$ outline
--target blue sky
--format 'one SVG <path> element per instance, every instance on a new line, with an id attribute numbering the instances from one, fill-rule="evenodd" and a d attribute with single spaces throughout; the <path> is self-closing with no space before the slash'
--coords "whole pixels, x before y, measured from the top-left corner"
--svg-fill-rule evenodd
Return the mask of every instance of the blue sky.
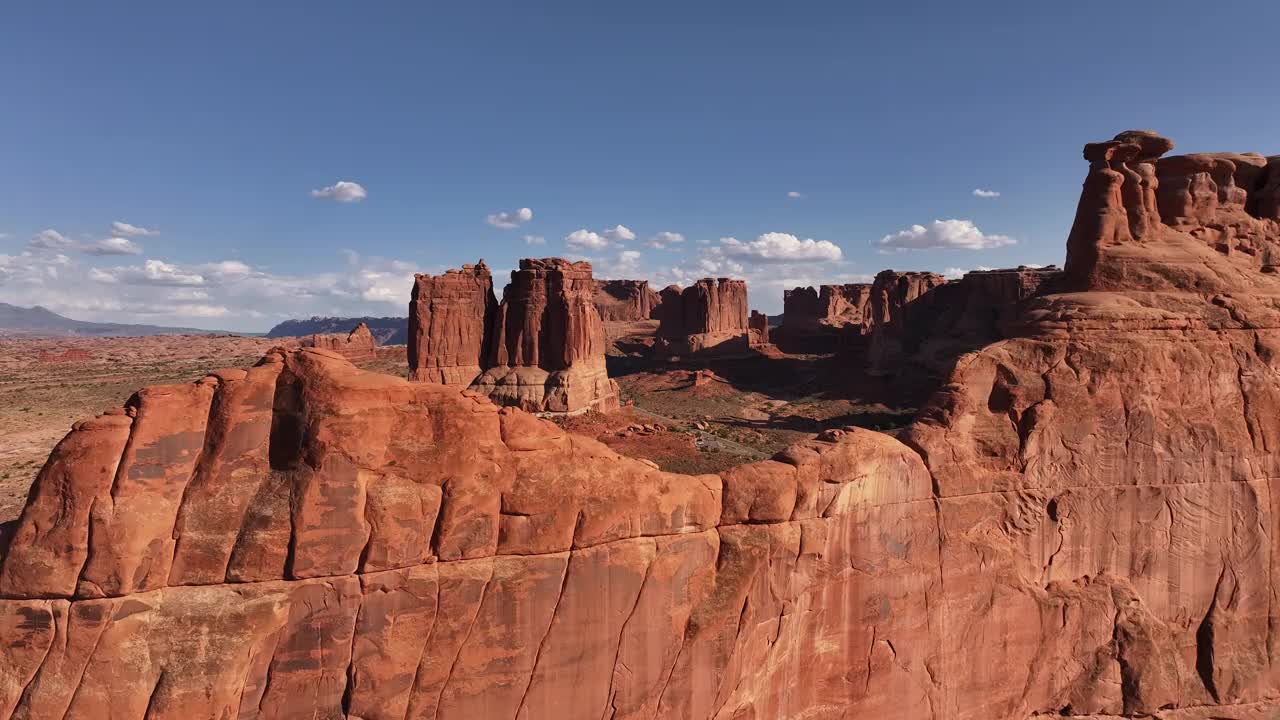
<path id="1" fill-rule="evenodd" d="M 589 3 L 50 2 L 6 7 L 0 43 L 0 301 L 47 306 L 78 318 L 263 330 L 284 318 L 317 314 L 404 314 L 413 271 L 434 272 L 482 257 L 501 273 L 523 256 L 568 255 L 595 259 L 598 276 L 646 277 L 663 284 L 711 274 L 747 277 L 754 307 L 776 313 L 784 285 L 856 280 L 887 267 L 941 271 L 1060 261 L 1084 169 L 1080 147 L 1128 128 L 1152 128 L 1175 139 L 1177 151 L 1280 151 L 1274 46 L 1280 3 L 1094 2 L 848 3 L 705 2 Z M 319 193 L 341 181 L 359 184 L 363 198 Z M 517 227 L 496 227 L 485 219 L 506 212 Z"/>

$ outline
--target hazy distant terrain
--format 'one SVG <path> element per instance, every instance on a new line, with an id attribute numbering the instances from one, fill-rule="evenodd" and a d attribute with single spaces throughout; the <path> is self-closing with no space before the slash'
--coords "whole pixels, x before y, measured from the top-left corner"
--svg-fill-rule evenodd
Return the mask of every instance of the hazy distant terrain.
<path id="1" fill-rule="evenodd" d="M 376 342 L 380 345 L 400 345 L 407 344 L 407 333 L 408 319 L 404 317 L 324 317 L 314 316 L 308 319 L 293 319 L 282 322 L 269 330 L 266 335 L 270 338 L 293 337 L 315 334 L 347 333 L 363 321 L 369 328 Z"/>
<path id="2" fill-rule="evenodd" d="M 0 335 L 93 337 L 164 335 L 183 334 L 214 334 L 214 331 L 193 328 L 173 327 L 140 324 L 104 323 L 74 320 L 58 314 L 40 306 L 26 308 L 0 302 Z"/>

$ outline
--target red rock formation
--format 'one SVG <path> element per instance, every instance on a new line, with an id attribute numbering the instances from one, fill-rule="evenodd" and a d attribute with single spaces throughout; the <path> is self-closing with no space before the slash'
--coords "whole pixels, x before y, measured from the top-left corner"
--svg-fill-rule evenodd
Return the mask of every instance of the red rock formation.
<path id="1" fill-rule="evenodd" d="M 618 408 L 618 387 L 606 374 L 603 324 L 594 303 L 595 289 L 590 263 L 551 259 L 521 259 L 519 270 L 513 271 L 496 316 L 493 341 L 484 371 L 471 385 L 500 404 L 518 406 L 526 410 L 548 412 L 575 412 L 593 409 L 605 411 Z"/>
<path id="2" fill-rule="evenodd" d="M 1021 313 L 1027 300 L 1052 289 L 1051 285 L 1062 273 L 1055 267 L 1036 268 L 1021 266 L 1017 268 L 968 272 L 959 280 L 935 286 L 913 300 L 904 316 L 907 321 L 873 329 L 867 355 L 870 373 L 882 376 L 893 376 L 930 393 L 950 372 L 956 359 L 964 354 L 1020 332 Z"/>
<path id="3" fill-rule="evenodd" d="M 317 334 L 304 337 L 299 342 L 302 347 L 310 347 L 323 349 L 338 353 L 355 362 L 362 362 L 376 359 L 377 354 L 375 341 L 371 332 L 367 325 L 362 322 L 357 325 L 346 335 L 338 334 Z"/>
<path id="4" fill-rule="evenodd" d="M 812 287 L 800 287 L 784 291 L 784 310 L 783 323 L 776 336 L 780 346 L 798 352 L 829 352 L 847 344 L 870 330 L 872 285 L 865 283 L 853 283 L 841 285 L 823 285 L 816 289 Z"/>
<path id="5" fill-rule="evenodd" d="M 669 352 L 683 354 L 740 352 L 747 350 L 748 312 L 746 282 L 741 280 L 704 278 L 681 290 L 675 285 L 662 290 L 658 318 L 660 322 L 657 333 Z"/>
<path id="6" fill-rule="evenodd" d="M 467 386 L 481 373 L 497 308 L 490 271 L 482 260 L 475 265 L 464 265 L 461 270 L 450 270 L 438 276 L 416 274 L 409 309 L 409 338 L 408 342 L 409 376 L 412 380 Z"/>
<path id="7" fill-rule="evenodd" d="M 748 322 L 748 330 L 749 344 L 754 347 L 769 344 L 769 320 L 768 316 L 757 311 L 752 310 Z"/>
<path id="8" fill-rule="evenodd" d="M 603 321 L 634 321 L 656 319 L 657 307 L 660 301 L 659 295 L 649 288 L 648 281 L 640 280 L 597 280 L 594 301 L 597 309 Z"/>
<path id="9" fill-rule="evenodd" d="M 125 411 L 77 424 L 41 471 L 0 569 L 0 717 L 291 718 L 673 718 L 735 720 L 902 717 L 971 720 L 1072 717 L 1261 718 L 1280 710 L 1277 477 L 1280 431 L 1280 274 L 1261 272 L 1247 253 L 1220 254 L 1198 234 L 1162 223 L 1135 240 L 1127 210 L 1125 241 L 1086 212 L 1075 229 L 1071 292 L 1038 293 L 1024 301 L 1019 334 L 965 356 L 903 441 L 866 430 L 830 431 L 764 461 L 701 477 L 665 473 L 513 408 L 499 409 L 471 392 L 364 372 L 327 350 L 274 351 L 255 368 L 138 392 Z M 1024 292 L 1022 278 L 975 279 L 995 292 Z"/>

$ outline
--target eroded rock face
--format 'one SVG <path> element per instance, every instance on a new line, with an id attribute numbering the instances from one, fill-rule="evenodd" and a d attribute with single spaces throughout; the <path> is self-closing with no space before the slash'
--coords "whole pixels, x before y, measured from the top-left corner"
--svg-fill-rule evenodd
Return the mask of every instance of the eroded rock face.
<path id="1" fill-rule="evenodd" d="M 746 282 L 741 280 L 704 278 L 683 289 L 672 285 L 660 293 L 659 326 L 657 333 L 668 351 L 676 354 L 727 353 L 741 352 L 747 349 L 748 311 Z"/>
<path id="2" fill-rule="evenodd" d="M 305 347 L 312 347 L 328 350 L 340 354 L 354 362 L 368 361 L 376 358 L 376 343 L 370 329 L 364 322 L 357 324 L 348 334 L 318 334 L 305 337 L 300 340 L 300 346 Z"/>
<path id="3" fill-rule="evenodd" d="M 140 391 L 123 411 L 77 424 L 41 471 L 0 568 L 0 717 L 293 718 L 673 718 L 743 720 L 888 717 L 981 720 L 1037 717 L 1265 718 L 1279 709 L 1276 462 L 1280 435 L 1280 275 L 1262 272 L 1246 253 L 1221 254 L 1198 235 L 1160 222 L 1135 239 L 1126 210 L 1123 236 L 1087 212 L 1073 234 L 1072 285 L 1039 284 L 1020 304 L 1016 334 L 961 358 L 945 386 L 900 440 L 864 430 L 829 431 L 769 459 L 703 477 L 665 473 L 514 408 L 498 408 L 477 393 L 364 372 L 326 350 L 272 351 L 257 367 Z M 976 277 L 971 285 L 1005 298 L 1024 294 L 1034 277 L 1006 272 Z"/>
<path id="4" fill-rule="evenodd" d="M 594 301 L 602 321 L 634 321 L 655 319 L 660 298 L 658 293 L 653 291 L 645 280 L 597 280 Z"/>
<path id="5" fill-rule="evenodd" d="M 871 316 L 871 283 L 853 283 L 841 285 L 823 285 L 819 287 L 799 287 L 784 291 L 784 310 L 783 323 L 777 334 L 778 341 L 785 347 L 798 351 L 831 351 L 869 331 Z"/>
<path id="6" fill-rule="evenodd" d="M 577 412 L 592 409 L 604 411 L 618 408 L 618 387 L 606 374 L 604 328 L 595 304 L 596 288 L 590 263 L 550 258 L 521 260 L 503 294 L 494 325 L 493 338 L 484 372 L 472 382 L 472 388 L 484 393 L 500 404 L 513 405 L 535 412 Z"/>
<path id="7" fill-rule="evenodd" d="M 1025 304 L 1030 298 L 1052 291 L 1062 272 L 1054 266 L 1039 268 L 1023 266 L 1016 268 L 967 272 L 961 279 L 934 286 L 915 299 L 902 315 L 905 321 L 873 327 L 868 356 L 869 369 L 873 374 L 903 378 L 933 388 L 950 373 L 957 358 L 966 353 L 1021 332 L 1021 319 Z"/>
<path id="8" fill-rule="evenodd" d="M 753 346 L 769 345 L 769 333 L 770 329 L 768 316 L 753 309 L 748 321 L 749 329 L 749 343 Z"/>
<path id="9" fill-rule="evenodd" d="M 450 270 L 438 276 L 416 274 L 409 307 L 409 333 L 408 350 L 409 376 L 411 380 L 440 383 L 466 387 L 480 374 L 489 346 L 498 307 L 489 270 L 482 260 L 475 265 L 465 265 L 461 270 Z"/>

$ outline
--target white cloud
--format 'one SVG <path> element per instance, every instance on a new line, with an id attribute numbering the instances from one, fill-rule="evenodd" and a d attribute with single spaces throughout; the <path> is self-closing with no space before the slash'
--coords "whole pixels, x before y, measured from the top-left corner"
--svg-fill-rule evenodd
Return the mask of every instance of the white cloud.
<path id="1" fill-rule="evenodd" d="M 99 256 L 118 255 L 137 255 L 142 253 L 142 248 L 131 240 L 121 237 L 111 237 L 81 247 L 81 251 L 87 254 Z"/>
<path id="2" fill-rule="evenodd" d="M 975 189 L 971 192 L 975 197 L 982 198 L 995 198 L 1000 197 L 1001 193 L 1000 192 L 986 189 Z"/>
<path id="3" fill-rule="evenodd" d="M 526 245 L 544 245 L 546 242 L 545 237 L 536 235 L 525 235 L 522 239 Z"/>
<path id="4" fill-rule="evenodd" d="M 76 319 L 264 331 L 284 318 L 313 316 L 404 315 L 415 273 L 424 270 L 411 263 L 376 257 L 334 257 L 331 270 L 303 274 L 281 274 L 239 259 L 184 263 L 153 258 L 131 265 L 96 267 L 63 254 L 44 252 L 24 252 L 12 255 L 0 254 L 0 301 L 26 306 L 39 304 Z M 430 272 L 443 272 L 444 267 L 431 267 Z"/>
<path id="5" fill-rule="evenodd" d="M 601 234 L 610 241 L 619 242 L 633 241 L 636 237 L 635 232 L 620 224 L 612 228 L 604 230 Z"/>
<path id="6" fill-rule="evenodd" d="M 662 249 L 672 245 L 680 244 L 685 242 L 685 237 L 680 233 L 664 231 L 655 234 L 646 243 L 649 247 L 657 249 Z"/>
<path id="7" fill-rule="evenodd" d="M 510 211 L 504 211 L 486 216 L 486 222 L 495 227 L 503 229 L 514 229 L 532 220 L 533 216 L 533 212 L 530 208 L 525 207 Z"/>
<path id="8" fill-rule="evenodd" d="M 114 221 L 111 226 L 111 231 L 114 236 L 121 237 L 133 237 L 158 235 L 159 231 L 135 225 L 121 221 Z"/>
<path id="9" fill-rule="evenodd" d="M 793 199 L 799 199 L 804 197 L 803 193 L 794 190 L 787 192 L 787 197 Z"/>
<path id="10" fill-rule="evenodd" d="M 148 258 L 141 266 L 119 266 L 111 268 L 90 268 L 89 278 L 101 283 L 116 284 L 156 285 L 167 286 L 199 286 L 205 284 L 205 278 L 200 274 L 183 270 L 179 266 Z"/>
<path id="11" fill-rule="evenodd" d="M 571 249 L 580 251 L 595 250 L 602 250 L 608 248 L 610 244 L 609 240 L 597 233 L 584 229 L 580 229 L 571 233 L 565 237 L 566 246 Z"/>
<path id="12" fill-rule="evenodd" d="M 937 249 L 966 249 L 973 250 L 994 248 L 1015 244 L 1017 240 L 1004 235 L 985 234 L 971 221 L 967 220 L 949 219 L 951 220 L 935 220 L 929 226 L 918 225 L 884 237 L 874 244 L 885 249 L 908 250 Z"/>
<path id="13" fill-rule="evenodd" d="M 29 249 L 38 251 L 45 250 L 64 250 L 72 248 L 75 243 L 58 232 L 52 229 L 47 229 L 41 231 L 32 237 L 27 246 Z"/>
<path id="14" fill-rule="evenodd" d="M 772 232 L 758 236 L 754 241 L 743 242 L 731 237 L 721 239 L 720 248 L 726 255 L 759 263 L 783 263 L 817 261 L 834 262 L 844 259 L 841 248 L 830 241 L 808 239 L 802 240 L 791 234 Z"/>
<path id="15" fill-rule="evenodd" d="M 367 191 L 363 186 L 356 182 L 342 180 L 332 185 L 319 189 L 311 190 L 310 195 L 315 198 L 330 199 L 342 203 L 360 202 L 367 197 Z"/>

